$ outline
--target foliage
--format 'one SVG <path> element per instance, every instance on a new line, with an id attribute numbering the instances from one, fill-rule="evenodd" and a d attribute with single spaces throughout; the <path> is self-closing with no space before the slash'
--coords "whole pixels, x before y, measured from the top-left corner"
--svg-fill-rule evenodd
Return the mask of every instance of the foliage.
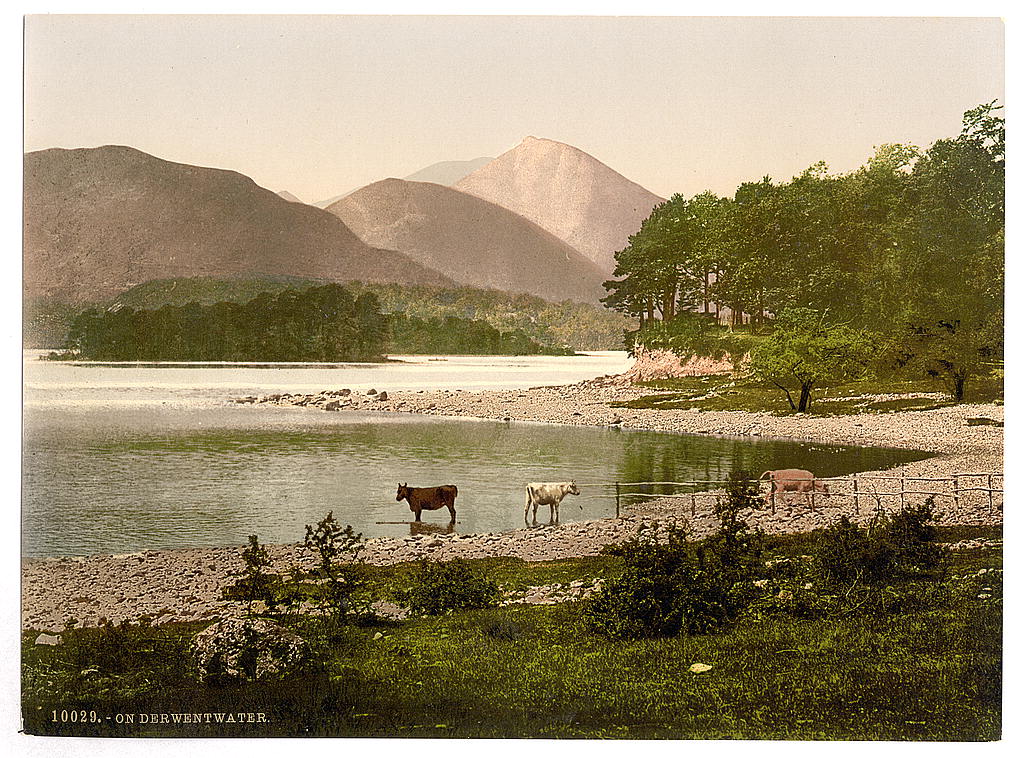
<path id="1" fill-rule="evenodd" d="M 343 285 L 355 298 L 364 294 L 375 296 L 384 314 L 400 314 L 425 321 L 443 320 L 449 317 L 488 324 L 502 333 L 521 332 L 531 340 L 553 349 L 586 350 L 620 349 L 623 331 L 635 325 L 631 319 L 595 304 L 566 301 L 556 303 L 531 295 L 462 286 L 454 288 L 420 285 L 350 282 Z M 275 295 L 286 289 L 305 290 L 323 283 L 294 277 L 262 276 L 226 280 L 207 277 L 161 279 L 142 283 L 123 293 L 104 306 L 156 310 L 166 305 L 181 306 L 194 302 L 207 306 L 220 302 L 246 303 L 264 292 Z M 65 324 L 55 340 L 37 344 L 42 347 L 52 347 L 62 340 L 75 311 L 69 316 L 55 310 L 57 304 L 39 303 L 33 312 L 40 315 L 31 324 L 41 326 L 44 315 L 56 324 Z M 395 346 L 389 352 L 403 352 Z"/>
<path id="2" fill-rule="evenodd" d="M 772 319 L 801 308 L 829 315 L 830 320 L 887 345 L 875 368 L 943 380 L 954 402 L 963 402 L 967 385 L 987 372 L 986 362 L 1001 357 L 1003 324 L 1005 195 L 1005 131 L 1000 107 L 993 101 L 965 112 L 960 136 L 938 140 L 924 152 L 912 145 L 882 144 L 861 168 L 846 174 L 832 176 L 824 163 L 816 163 L 786 183 L 766 178 L 742 184 L 730 199 L 702 194 L 689 199 L 677 195 L 657 207 L 617 257 L 616 282 L 608 282 L 607 306 L 642 320 L 637 339 L 676 343 L 687 354 L 704 339 L 690 327 L 670 327 L 685 311 L 731 309 L 733 328 L 749 322 L 753 331 L 762 331 Z"/>
<path id="3" fill-rule="evenodd" d="M 684 360 L 694 357 L 702 357 L 717 360 L 728 358 L 737 370 L 743 358 L 750 350 L 753 342 L 748 335 L 718 326 L 714 317 L 705 314 L 682 311 L 669 321 L 647 321 L 643 328 L 629 334 L 633 345 L 642 345 L 649 349 L 669 349 Z"/>
<path id="4" fill-rule="evenodd" d="M 746 472 L 737 472 L 731 477 L 727 499 L 715 509 L 721 525 L 715 534 L 700 542 L 690 542 L 684 529 L 671 526 L 662 538 L 657 531 L 641 528 L 636 537 L 622 544 L 605 548 L 611 554 L 621 556 L 625 564 L 623 572 L 605 584 L 587 604 L 584 613 L 588 627 L 600 633 L 614 638 L 635 639 L 647 637 L 703 634 L 718 630 L 735 620 L 749 599 L 745 587 L 760 551 L 760 537 L 749 533 L 740 513 L 756 503 L 756 492 Z"/>
<path id="5" fill-rule="evenodd" d="M 922 506 L 905 508 L 893 515 L 877 517 L 866 530 L 853 523 L 845 516 L 818 534 L 814 554 L 816 570 L 821 579 L 828 583 L 847 585 L 858 582 L 883 583 L 937 568 L 941 564 L 942 552 L 935 542 L 937 533 L 933 523 L 933 498 L 929 498 Z"/>
<path id="6" fill-rule="evenodd" d="M 307 525 L 304 546 L 318 556 L 318 581 L 312 599 L 329 618 L 337 624 L 368 611 L 363 605 L 359 593 L 364 583 L 362 572 L 351 563 L 361 548 L 361 534 L 356 534 L 350 524 L 343 529 L 333 517 L 333 512 L 329 512 L 316 526 Z"/>
<path id="7" fill-rule="evenodd" d="M 569 349 L 546 346 L 532 339 L 520 330 L 502 332 L 484 321 L 465 319 L 450 315 L 442 318 L 423 319 L 394 312 L 388 317 L 391 334 L 389 345 L 391 353 L 404 354 L 473 354 L 496 355 L 564 355 L 574 353 Z"/>
<path id="8" fill-rule="evenodd" d="M 759 380 L 773 384 L 784 392 L 791 409 L 798 412 L 806 412 L 810 406 L 813 389 L 858 378 L 864 375 L 871 354 L 871 343 L 868 336 L 843 324 L 828 323 L 823 315 L 809 309 L 793 308 L 782 312 L 776 320 L 772 334 L 752 351 L 750 370 Z M 793 401 L 793 393 L 799 391 L 798 404 Z"/>
<path id="9" fill-rule="evenodd" d="M 413 611 L 420 614 L 435 615 L 461 610 L 490 607 L 496 605 L 500 593 L 495 582 L 478 574 L 463 558 L 442 562 L 420 561 L 411 587 L 399 594 L 399 599 Z"/>
<path id="10" fill-rule="evenodd" d="M 248 603 L 250 616 L 254 613 L 256 602 L 264 602 L 271 611 L 277 605 L 276 587 L 280 584 L 279 577 L 266 571 L 272 564 L 265 546 L 260 544 L 257 535 L 249 535 L 248 546 L 242 551 L 243 571 L 241 578 L 237 580 L 233 586 L 225 589 L 225 597 L 237 597 Z"/>
<path id="11" fill-rule="evenodd" d="M 191 303 L 181 306 L 166 306 L 154 311 L 115 307 L 106 311 L 86 310 L 73 321 L 65 347 L 76 357 L 89 360 L 274 361 L 359 361 L 380 360 L 386 345 L 387 323 L 376 300 L 370 295 L 353 296 L 342 287 L 332 284 L 300 291 L 288 289 L 274 295 L 263 293 L 244 304 L 220 302 L 207 306 Z"/>

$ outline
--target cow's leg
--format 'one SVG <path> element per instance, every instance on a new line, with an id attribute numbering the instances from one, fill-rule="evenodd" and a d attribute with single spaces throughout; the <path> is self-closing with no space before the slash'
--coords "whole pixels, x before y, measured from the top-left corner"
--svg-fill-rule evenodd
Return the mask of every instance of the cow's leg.
<path id="1" fill-rule="evenodd" d="M 529 513 L 531 502 L 531 496 L 529 490 L 527 490 L 526 497 L 524 512 L 524 523 L 528 523 Z"/>
<path id="2" fill-rule="evenodd" d="M 451 516 L 450 524 L 454 524 L 456 521 L 456 512 L 454 507 L 454 503 L 452 503 L 447 506 L 450 512 Z"/>
<path id="3" fill-rule="evenodd" d="M 414 510 L 415 516 L 415 521 L 420 523 L 421 519 L 421 509 L 418 508 Z"/>

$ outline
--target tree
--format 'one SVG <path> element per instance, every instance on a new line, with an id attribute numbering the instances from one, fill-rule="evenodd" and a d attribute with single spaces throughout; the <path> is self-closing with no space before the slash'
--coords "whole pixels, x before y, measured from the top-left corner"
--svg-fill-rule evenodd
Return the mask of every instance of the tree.
<path id="1" fill-rule="evenodd" d="M 871 341 L 866 333 L 851 328 L 845 324 L 829 323 L 823 314 L 804 308 L 793 308 L 782 312 L 776 320 L 772 334 L 753 350 L 751 356 L 751 371 L 756 378 L 772 384 L 784 392 L 792 410 L 805 413 L 810 407 L 813 389 L 855 378 L 864 375 L 871 352 Z M 793 393 L 799 391 L 799 402 L 794 402 Z"/>
<path id="2" fill-rule="evenodd" d="M 954 401 L 963 401 L 970 377 L 985 372 L 986 362 L 999 357 L 1002 350 L 1004 277 L 1004 139 L 1001 119 L 993 113 L 999 108 L 991 103 L 966 112 L 960 137 L 937 141 L 913 167 L 905 195 L 906 215 L 891 260 L 892 275 L 902 287 L 901 301 L 892 305 L 886 321 L 893 324 L 898 366 L 944 380 Z"/>

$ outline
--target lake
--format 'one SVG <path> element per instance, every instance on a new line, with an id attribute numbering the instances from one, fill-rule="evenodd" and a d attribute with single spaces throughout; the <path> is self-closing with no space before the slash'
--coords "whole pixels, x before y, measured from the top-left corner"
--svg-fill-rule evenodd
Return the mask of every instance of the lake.
<path id="1" fill-rule="evenodd" d="M 523 526 L 524 482 L 576 479 L 583 494 L 562 504 L 563 522 L 614 515 L 614 489 L 601 483 L 726 478 L 735 467 L 756 472 L 800 465 L 822 476 L 835 476 L 926 457 L 913 451 L 846 447 L 785 441 L 723 438 L 512 422 L 441 419 L 404 414 L 328 413 L 292 407 L 233 405 L 228 399 L 239 395 L 338 389 L 502 389 L 571 382 L 624 370 L 629 361 L 623 353 L 592 354 L 581 357 L 448 357 L 441 361 L 418 356 L 408 362 L 325 368 L 276 367 L 103 367 L 41 362 L 25 354 L 25 424 L 23 466 L 23 555 L 31 557 L 135 552 L 141 550 L 241 544 L 254 532 L 264 543 L 295 542 L 328 511 L 366 536 L 408 536 L 414 528 L 407 504 L 395 500 L 398 481 L 420 486 L 454 483 L 459 487 L 457 533 L 502 532 Z M 429 529 L 446 525 L 447 510 L 423 514 Z"/>

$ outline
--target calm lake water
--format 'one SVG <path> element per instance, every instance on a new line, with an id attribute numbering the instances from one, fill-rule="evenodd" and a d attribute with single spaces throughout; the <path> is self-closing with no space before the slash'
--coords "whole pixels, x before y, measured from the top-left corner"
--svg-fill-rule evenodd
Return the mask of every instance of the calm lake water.
<path id="1" fill-rule="evenodd" d="M 329 510 L 367 536 L 403 536 L 414 530 L 407 504 L 394 500 L 398 481 L 420 486 L 453 483 L 459 486 L 457 533 L 501 532 L 523 526 L 524 482 L 576 479 L 583 494 L 562 504 L 562 521 L 590 519 L 614 514 L 613 490 L 598 483 L 726 478 L 735 467 L 753 470 L 799 466 L 829 477 L 925 457 L 924 453 L 761 440 L 756 441 L 536 424 L 437 419 L 407 415 L 321 412 L 307 409 L 232 405 L 226 399 L 237 395 L 350 387 L 354 389 L 510 388 L 569 382 L 624 370 L 629 361 L 619 352 L 575 358 L 453 358 L 344 368 L 115 368 L 46 363 L 26 354 L 23 489 L 23 553 L 27 556 L 84 555 L 170 548 L 241 544 L 254 532 L 266 543 L 301 541 L 305 525 L 315 523 Z M 428 529 L 447 525 L 447 510 L 423 514 Z"/>

